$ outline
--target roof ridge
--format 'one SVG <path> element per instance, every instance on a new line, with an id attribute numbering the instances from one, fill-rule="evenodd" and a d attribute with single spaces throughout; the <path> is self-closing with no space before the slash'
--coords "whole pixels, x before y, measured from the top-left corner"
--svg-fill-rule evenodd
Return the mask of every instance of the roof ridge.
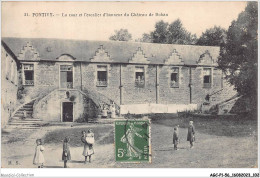
<path id="1" fill-rule="evenodd" d="M 14 39 L 24 39 L 41 40 L 50 40 L 67 41 L 73 41 L 78 42 L 76 41 L 83 42 L 93 42 L 116 43 L 124 43 L 141 44 L 145 44 L 152 45 L 150 44 L 157 45 L 163 45 L 168 46 L 166 45 L 173 46 L 187 46 L 204 47 L 211 47 L 220 48 L 220 46 L 208 46 L 188 44 L 174 44 L 158 43 L 141 42 L 131 41 L 117 41 L 107 40 L 109 41 L 101 40 L 93 40 L 77 39 L 73 39 L 51 38 L 42 38 L 36 37 L 38 38 L 33 37 L 29 38 L 30 37 L 22 37 L 24 38 L 16 37 L 2 37 L 2 39 L 9 39 L 7 38 Z"/>
<path id="2" fill-rule="evenodd" d="M 208 50 L 214 61 L 217 61 L 219 54 L 220 47 L 204 46 L 190 45 L 170 44 L 148 43 L 135 42 L 117 41 L 108 41 L 86 40 L 67 39 L 49 38 L 29 38 L 7 37 L 2 37 L 2 41 L 8 46 L 13 53 L 17 56 L 22 48 L 30 41 L 34 49 L 36 49 L 39 54 L 41 59 L 54 60 L 62 54 L 68 54 L 76 58 L 76 61 L 90 61 L 95 55 L 95 53 L 102 44 L 104 49 L 108 53 L 111 59 L 115 63 L 128 63 L 131 58 L 139 47 L 143 53 L 148 60 L 150 64 L 158 64 L 156 63 L 164 64 L 164 60 L 168 59 L 171 54 L 175 51 L 178 51 L 178 55 L 183 59 L 185 65 L 197 65 L 197 62 L 202 54 L 203 54 Z"/>

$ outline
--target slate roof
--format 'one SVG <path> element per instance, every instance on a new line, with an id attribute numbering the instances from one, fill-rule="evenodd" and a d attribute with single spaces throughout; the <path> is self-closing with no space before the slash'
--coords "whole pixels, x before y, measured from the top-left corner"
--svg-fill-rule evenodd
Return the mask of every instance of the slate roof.
<path id="1" fill-rule="evenodd" d="M 201 55 L 208 51 L 212 57 L 213 61 L 217 61 L 219 54 L 220 47 L 210 46 L 182 45 L 174 44 L 164 44 L 150 43 L 130 42 L 106 41 L 97 41 L 75 40 L 58 39 L 38 38 L 13 38 L 5 37 L 1 39 L 12 51 L 17 57 L 21 50 L 29 41 L 31 43 L 34 49 L 36 49 L 40 56 L 40 60 L 51 60 L 55 61 L 60 56 L 63 54 L 68 54 L 74 57 L 76 61 L 84 61 L 91 62 L 90 59 L 94 57 L 96 52 L 101 44 L 110 57 L 112 62 L 119 63 L 127 63 L 132 58 L 134 54 L 140 46 L 145 55 L 152 64 L 163 64 L 164 60 L 168 59 L 175 49 L 176 50 L 186 65 L 196 65 Z"/>

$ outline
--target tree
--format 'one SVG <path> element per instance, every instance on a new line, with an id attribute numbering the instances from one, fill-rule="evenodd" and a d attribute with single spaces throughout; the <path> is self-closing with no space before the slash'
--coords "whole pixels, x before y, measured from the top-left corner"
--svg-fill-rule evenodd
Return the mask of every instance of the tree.
<path id="1" fill-rule="evenodd" d="M 118 30 L 115 30 L 115 35 L 110 36 L 109 39 L 109 40 L 118 41 L 128 41 L 132 40 L 132 36 L 128 31 L 127 29 L 122 29 Z"/>
<path id="2" fill-rule="evenodd" d="M 194 44 L 196 39 L 196 35 L 193 35 L 184 28 L 180 19 L 177 19 L 169 25 L 168 30 L 167 43 L 170 44 Z"/>
<path id="3" fill-rule="evenodd" d="M 143 37 L 135 40 L 137 42 L 144 42 L 151 43 L 152 41 L 152 39 L 151 34 L 145 33 L 141 36 Z"/>
<path id="4" fill-rule="evenodd" d="M 168 23 L 163 21 L 163 20 L 160 21 L 155 24 L 155 31 L 153 32 L 151 32 L 152 42 L 155 43 L 165 43 L 167 42 L 168 30 Z"/>
<path id="5" fill-rule="evenodd" d="M 226 33 L 227 33 L 225 29 L 220 27 L 215 26 L 212 28 L 208 29 L 204 32 L 203 32 L 201 36 L 198 40 L 196 44 L 198 45 L 209 46 L 219 46 L 223 43 L 225 43 L 227 36 L 226 38 Z"/>
<path id="6" fill-rule="evenodd" d="M 251 104 L 249 109 L 257 109 L 257 65 L 258 35 L 257 31 L 258 19 L 258 9 L 257 2 L 248 2 L 247 6 L 243 12 L 239 14 L 237 21 L 233 21 L 227 32 L 227 41 L 221 47 L 220 52 L 220 56 L 218 61 L 219 67 L 226 73 L 226 78 L 230 83 L 234 85 L 239 94 L 243 96 L 247 97 Z"/>
<path id="7" fill-rule="evenodd" d="M 152 33 L 151 31 L 151 42 L 156 43 L 176 44 L 195 44 L 197 40 L 197 38 L 195 34 L 192 34 L 189 32 L 184 28 L 180 19 L 178 19 L 176 20 L 170 24 L 161 20 L 155 24 L 155 29 Z"/>

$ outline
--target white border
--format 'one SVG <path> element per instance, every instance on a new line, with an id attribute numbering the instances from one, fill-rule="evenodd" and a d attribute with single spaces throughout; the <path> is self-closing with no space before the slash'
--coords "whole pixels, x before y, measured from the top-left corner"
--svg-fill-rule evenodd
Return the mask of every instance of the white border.
<path id="1" fill-rule="evenodd" d="M 22 174 L 34 174 L 34 177 L 92 177 L 109 177 L 113 178 L 120 177 L 145 177 L 149 178 L 156 177 L 200 177 L 198 178 L 206 177 L 210 177 L 210 173 L 224 173 L 222 174 L 229 173 L 231 177 L 231 173 L 251 173 L 251 175 L 254 173 L 259 173 L 259 170 L 257 168 L 251 169 L 235 168 L 237 169 L 204 169 L 200 168 L 186 169 L 178 169 L 168 168 L 170 169 L 162 168 L 158 169 L 154 168 L 141 169 L 141 168 L 137 169 L 115 168 L 109 168 L 95 169 L 91 168 L 75 169 L 76 168 L 70 169 L 16 169 L 10 168 L 8 169 L 6 168 L 1 170 L 1 174 L 8 174 L 12 177 L 18 177 Z"/>
<path id="2" fill-rule="evenodd" d="M 1 168 L 1 174 L 10 174 L 9 177 L 18 177 L 21 173 L 26 174 L 34 174 L 34 177 L 209 177 L 210 173 L 218 172 L 219 173 L 247 173 L 245 172 L 252 173 L 259 173 L 259 168 L 244 169 L 242 168 L 236 169 L 230 168 L 220 169 L 222 168 L 216 169 L 204 169 L 200 168 L 190 169 L 192 168 L 186 169 L 169 168 L 165 169 L 164 168 L 158 169 L 140 169 L 142 168 L 136 169 L 122 169 L 124 168 L 116 169 L 95 169 L 91 168 L 81 169 L 27 169 Z M 210 1 L 215 1 L 213 0 L 198 0 L 203 2 Z M 260 113 L 260 108 L 258 104 L 258 117 Z M 258 166 L 259 164 L 259 148 L 258 150 Z M 110 0 L 95 0 L 98 1 L 112 1 Z M 260 81 L 259 74 L 258 75 L 258 85 Z M 258 149 L 259 147 L 259 141 L 260 139 L 258 135 Z M 250 1 L 248 0 L 236 0 L 236 1 Z M 139 0 L 127 0 L 130 1 L 141 1 Z M 258 18 L 260 13 L 258 7 Z M 258 71 L 260 70 L 260 66 L 258 64 Z M 258 122 L 258 129 L 260 125 L 260 122 Z M 18 1 L 26 1 L 24 0 L 15 0 Z M 157 0 L 148 0 L 151 1 L 159 1 Z M 170 1 L 168 0 L 159 0 L 162 1 Z M 259 37 L 258 35 L 258 43 L 259 45 Z M 258 102 L 260 98 L 258 94 Z M 63 0 L 55 0 L 58 1 L 65 1 Z M 85 0 L 77 0 L 80 1 L 87 1 Z M 227 1 L 225 0 L 217 0 L 220 1 Z M 260 27 L 258 22 L 258 29 Z M 260 49 L 258 44 L 258 51 Z M 34 1 L 32 0 L 25 0 L 28 1 Z M 47 1 L 53 1 L 51 0 L 44 0 Z M 193 0 L 186 0 L 189 1 L 195 1 Z M 1 73 L 1 67 L 0 69 L 0 75 Z M 2 5 L 0 2 L 0 7 Z M 235 0 L 230 0 L 231 1 L 235 1 Z M 2 24 L 1 22 L 0 28 Z M 1 18 L 1 12 L 0 15 Z"/>

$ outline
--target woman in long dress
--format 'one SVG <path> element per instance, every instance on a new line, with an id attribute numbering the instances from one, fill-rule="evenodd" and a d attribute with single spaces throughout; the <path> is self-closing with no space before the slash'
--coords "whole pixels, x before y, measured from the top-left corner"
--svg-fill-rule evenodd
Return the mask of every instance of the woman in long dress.
<path id="1" fill-rule="evenodd" d="M 87 133 L 85 131 L 81 132 L 83 133 L 83 135 L 81 139 L 84 144 L 83 156 L 85 157 L 85 164 L 87 163 L 87 159 L 89 156 L 89 164 L 91 161 L 91 155 L 95 154 L 94 153 L 93 145 L 94 143 L 94 134 L 90 128 Z"/>
<path id="2" fill-rule="evenodd" d="M 43 154 L 44 148 L 42 145 L 42 141 L 41 139 L 37 139 L 36 142 L 37 145 L 35 149 L 35 153 L 34 157 L 33 162 L 34 165 L 38 165 L 38 168 L 43 168 L 44 162 L 45 162 Z"/>

